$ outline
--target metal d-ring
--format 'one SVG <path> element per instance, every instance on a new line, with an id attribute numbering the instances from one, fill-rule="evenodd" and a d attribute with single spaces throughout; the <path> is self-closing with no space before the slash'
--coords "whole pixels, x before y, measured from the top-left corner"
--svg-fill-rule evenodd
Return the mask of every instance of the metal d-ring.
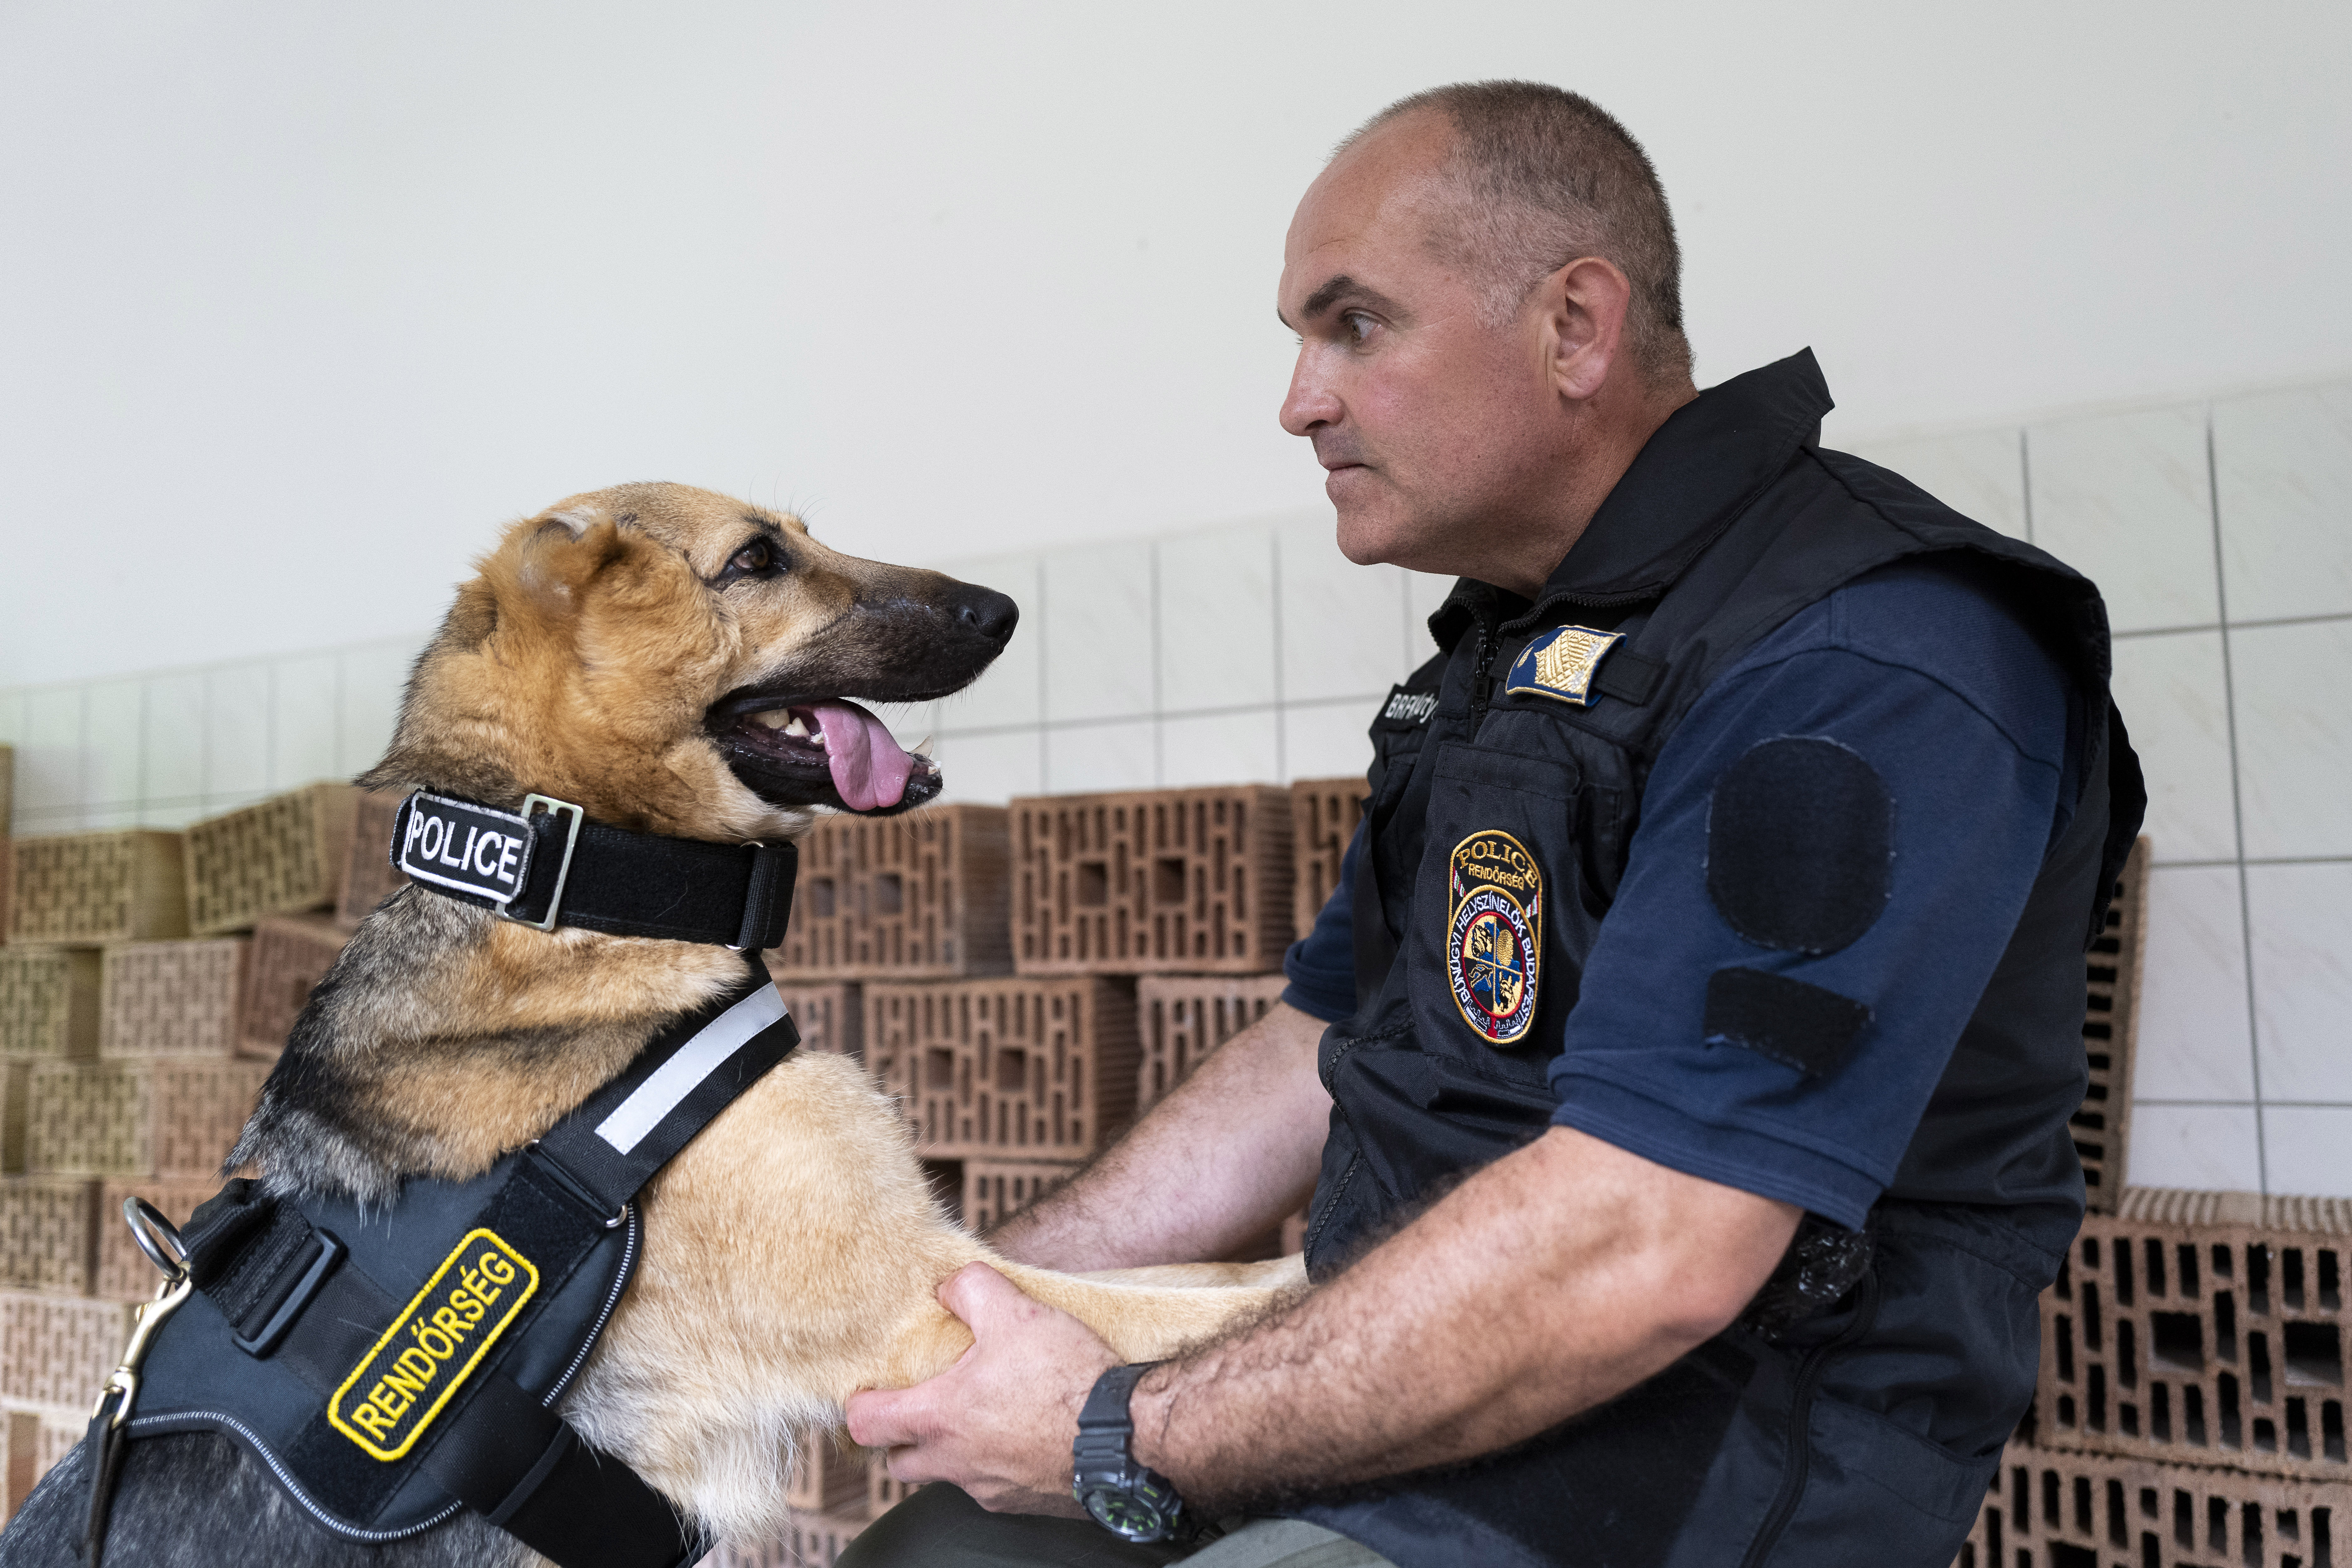
<path id="1" fill-rule="evenodd" d="M 188 1273 L 188 1253 L 180 1233 L 164 1214 L 142 1197 L 130 1196 L 123 1199 L 122 1215 L 141 1250 L 169 1280 L 176 1282 Z"/>

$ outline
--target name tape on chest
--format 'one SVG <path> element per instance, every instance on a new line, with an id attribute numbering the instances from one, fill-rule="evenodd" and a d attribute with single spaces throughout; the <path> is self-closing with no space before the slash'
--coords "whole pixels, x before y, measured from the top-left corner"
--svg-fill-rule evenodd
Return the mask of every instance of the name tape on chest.
<path id="1" fill-rule="evenodd" d="M 469 1232 L 338 1389 L 329 1406 L 330 1423 L 372 1458 L 387 1462 L 402 1459 L 448 1403 L 539 1288 L 539 1269 L 515 1248 L 486 1227 Z"/>
<path id="2" fill-rule="evenodd" d="M 1476 831 L 1457 844 L 1449 858 L 1446 962 L 1448 985 L 1463 1018 L 1482 1039 L 1496 1047 L 1515 1044 L 1528 1034 L 1536 1013 L 1540 967 L 1543 880 L 1540 867 L 1515 837 L 1498 829 Z"/>
<path id="3" fill-rule="evenodd" d="M 1378 722 L 1384 729 L 1408 730 L 1420 728 L 1427 723 L 1438 704 L 1439 693 L 1435 688 L 1416 689 L 1399 685 L 1392 687 L 1390 696 L 1381 710 Z"/>
<path id="4" fill-rule="evenodd" d="M 1534 638 L 1513 663 L 1505 685 L 1506 693 L 1538 695 L 1580 706 L 1591 706 L 1598 695 L 1592 689 L 1592 679 L 1603 658 L 1622 639 L 1624 634 L 1602 632 L 1573 625 L 1559 626 Z"/>
<path id="5" fill-rule="evenodd" d="M 516 899 L 528 881 L 535 840 L 530 821 L 521 816 L 420 792 L 412 795 L 396 859 L 397 867 L 412 878 L 477 895 L 501 903 Z"/>

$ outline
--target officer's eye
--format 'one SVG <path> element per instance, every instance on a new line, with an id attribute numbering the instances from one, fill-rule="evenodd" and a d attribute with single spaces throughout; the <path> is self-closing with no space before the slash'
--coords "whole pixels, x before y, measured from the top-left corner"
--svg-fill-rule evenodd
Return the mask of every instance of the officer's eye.
<path id="1" fill-rule="evenodd" d="M 1371 317 L 1360 311 L 1349 311 L 1341 317 L 1341 324 L 1349 338 L 1351 346 L 1362 346 L 1378 323 Z"/>
<path id="2" fill-rule="evenodd" d="M 729 559 L 719 579 L 722 584 L 742 577 L 761 577 L 776 575 L 784 568 L 783 559 L 772 542 L 763 537 L 751 540 L 743 545 Z"/>

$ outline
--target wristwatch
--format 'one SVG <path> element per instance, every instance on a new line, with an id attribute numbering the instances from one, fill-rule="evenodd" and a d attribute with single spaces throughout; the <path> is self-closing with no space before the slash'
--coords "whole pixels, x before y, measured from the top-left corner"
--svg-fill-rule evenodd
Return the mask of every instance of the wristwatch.
<path id="1" fill-rule="evenodd" d="M 1155 1362 L 1115 1366 L 1098 1377 L 1080 1414 L 1074 1447 L 1073 1495 L 1099 1525 L 1124 1540 L 1139 1544 L 1172 1540 L 1183 1528 L 1183 1503 L 1167 1479 L 1134 1459 L 1129 1444 L 1134 1431 L 1129 1407 L 1134 1386 L 1143 1374 L 1160 1363 Z"/>

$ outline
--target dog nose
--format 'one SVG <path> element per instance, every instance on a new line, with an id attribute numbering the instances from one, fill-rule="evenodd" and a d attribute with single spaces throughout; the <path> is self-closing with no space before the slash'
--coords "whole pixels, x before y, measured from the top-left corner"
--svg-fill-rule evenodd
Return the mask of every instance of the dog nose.
<path id="1" fill-rule="evenodd" d="M 1001 644 L 1009 640 L 1018 622 L 1019 611 L 1014 600 L 1003 594 L 977 586 L 967 586 L 962 589 L 954 605 L 954 614 L 959 624 L 984 637 Z"/>

